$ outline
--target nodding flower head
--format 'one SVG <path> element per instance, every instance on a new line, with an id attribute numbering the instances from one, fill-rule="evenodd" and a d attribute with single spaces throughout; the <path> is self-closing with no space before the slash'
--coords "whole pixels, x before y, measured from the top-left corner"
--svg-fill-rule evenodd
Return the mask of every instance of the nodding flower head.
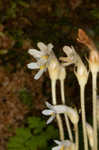
<path id="1" fill-rule="evenodd" d="M 50 104 L 47 102 L 46 101 L 46 106 L 50 109 L 46 109 L 42 111 L 42 115 L 43 114 L 46 116 L 52 116 L 48 119 L 47 124 L 48 124 L 52 122 L 56 115 L 56 114 L 60 114 L 65 112 L 66 110 L 65 105 L 55 105 L 55 106 Z"/>
<path id="2" fill-rule="evenodd" d="M 47 102 L 46 101 L 46 106 L 50 109 L 46 109 L 42 111 L 42 115 L 43 114 L 47 116 L 51 115 L 49 116 L 52 116 L 48 119 L 47 124 L 51 123 L 54 118 L 55 118 L 56 114 L 62 114 L 66 113 L 67 115 L 70 119 L 73 124 L 77 124 L 79 120 L 79 117 L 77 111 L 76 111 L 72 108 L 65 105 L 52 105 Z"/>
<path id="3" fill-rule="evenodd" d="M 35 49 L 29 49 L 28 53 L 34 57 L 37 61 L 38 62 L 33 62 L 28 64 L 27 67 L 30 69 L 40 69 L 38 73 L 35 75 L 34 79 L 36 79 L 36 80 L 40 78 L 41 76 L 47 69 L 51 56 L 53 52 L 52 51 L 53 46 L 50 42 L 48 45 L 43 44 L 45 43 L 40 42 L 39 41 L 37 45 L 40 50 L 41 51 L 39 51 Z"/>
<path id="4" fill-rule="evenodd" d="M 78 36 L 77 41 L 83 44 L 88 47 L 90 51 L 89 52 L 89 61 L 88 59 L 90 70 L 92 70 L 90 71 L 94 73 L 95 72 L 99 72 L 99 52 L 96 47 L 94 43 L 90 37 L 88 37 L 86 33 L 81 29 L 79 29 L 78 32 Z"/>
<path id="5" fill-rule="evenodd" d="M 95 49 L 95 50 L 90 51 L 90 54 L 88 62 L 89 62 L 89 65 L 91 72 L 95 73 L 99 72 L 99 51 Z"/>
<path id="6" fill-rule="evenodd" d="M 67 56 L 68 57 L 62 57 L 59 59 L 65 61 L 65 63 L 63 65 L 67 66 L 73 64 L 76 66 L 77 70 L 75 71 L 75 75 L 76 75 L 79 82 L 79 84 L 85 84 L 87 82 L 88 76 L 88 72 L 85 66 L 80 57 L 77 53 L 73 47 L 65 46 L 64 46 L 63 50 Z"/>
<path id="7" fill-rule="evenodd" d="M 74 143 L 68 140 L 61 141 L 55 140 L 53 141 L 57 144 L 59 145 L 54 147 L 53 146 L 52 150 L 68 150 L 66 149 L 71 150 L 75 150 L 76 147 Z"/>
<path id="8" fill-rule="evenodd" d="M 73 46 L 69 47 L 70 46 L 64 46 L 63 49 L 64 53 L 68 56 L 66 57 L 60 57 L 60 60 L 64 61 L 63 65 L 66 66 L 73 64 L 77 65 L 77 64 L 81 62 L 81 60 L 79 56 L 76 52 Z"/>

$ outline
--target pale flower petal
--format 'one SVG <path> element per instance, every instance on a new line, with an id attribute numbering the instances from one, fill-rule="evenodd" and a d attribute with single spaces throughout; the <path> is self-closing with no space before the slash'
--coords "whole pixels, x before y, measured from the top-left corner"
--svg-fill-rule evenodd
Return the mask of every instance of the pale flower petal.
<path id="1" fill-rule="evenodd" d="M 48 116 L 52 114 L 53 112 L 54 114 L 54 111 L 47 109 L 46 109 L 42 111 L 42 114 Z"/>
<path id="2" fill-rule="evenodd" d="M 50 109 L 53 109 L 54 106 L 47 102 L 45 102 L 46 106 Z"/>
<path id="3" fill-rule="evenodd" d="M 38 67 L 37 63 L 31 63 L 27 64 L 27 67 L 30 69 L 39 69 L 39 65 Z"/>
<path id="4" fill-rule="evenodd" d="M 53 111 L 54 111 L 58 114 L 62 114 L 67 112 L 67 106 L 65 105 L 56 105 L 54 106 L 53 107 Z"/>
<path id="5" fill-rule="evenodd" d="M 53 44 L 49 43 L 48 46 L 48 52 L 50 53 L 51 52 L 53 47 L 54 47 Z"/>
<path id="6" fill-rule="evenodd" d="M 42 75 L 45 71 L 44 69 L 40 69 L 36 75 L 35 74 L 34 79 L 38 80 Z"/>
<path id="7" fill-rule="evenodd" d="M 46 71 L 51 60 L 52 58 L 53 60 L 52 54 L 52 52 L 54 56 L 54 52 L 52 51 L 51 51 L 53 47 L 54 46 L 50 43 L 47 45 L 42 42 L 38 42 L 37 45 L 39 47 L 40 51 L 39 51 L 35 49 L 29 49 L 28 53 L 34 57 L 37 61 L 37 65 L 39 66 L 40 70 L 35 76 L 34 79 L 36 79 L 36 80 L 40 78 L 44 71 L 45 72 Z M 39 68 L 31 65 L 32 66 L 30 66 L 28 65 L 30 69 Z"/>
<path id="8" fill-rule="evenodd" d="M 42 51 L 46 51 L 47 50 L 47 46 L 42 42 L 38 42 L 37 44 L 38 48 Z"/>
<path id="9" fill-rule="evenodd" d="M 54 141 L 55 143 L 59 145 L 61 144 L 61 141 L 55 140 Z"/>
<path id="10" fill-rule="evenodd" d="M 38 65 L 42 65 L 46 64 L 48 60 L 43 58 L 41 58 L 37 61 Z"/>
<path id="11" fill-rule="evenodd" d="M 41 56 L 41 52 L 35 49 L 29 49 L 28 53 L 34 57 L 35 58 L 40 58 Z"/>
<path id="12" fill-rule="evenodd" d="M 64 45 L 63 50 L 66 54 L 68 56 L 70 56 L 71 55 L 73 51 L 71 47 L 67 46 L 65 46 Z"/>
<path id="13" fill-rule="evenodd" d="M 61 146 L 56 146 L 51 149 L 53 150 L 60 150 L 61 148 Z"/>
<path id="14" fill-rule="evenodd" d="M 52 116 L 47 120 L 46 124 L 48 124 L 52 122 L 54 120 L 55 116 L 54 115 Z"/>

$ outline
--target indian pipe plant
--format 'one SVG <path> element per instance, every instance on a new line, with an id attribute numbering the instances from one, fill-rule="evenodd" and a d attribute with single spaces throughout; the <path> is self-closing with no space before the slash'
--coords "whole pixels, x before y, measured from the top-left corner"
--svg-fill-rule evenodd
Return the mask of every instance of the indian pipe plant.
<path id="1" fill-rule="evenodd" d="M 80 150 L 79 141 L 79 127 L 78 129 L 79 116 L 78 112 L 76 108 L 75 109 L 69 106 L 67 106 L 65 98 L 64 89 L 64 81 L 66 77 L 66 71 L 65 67 L 72 65 L 70 64 L 74 64 L 74 73 L 77 79 L 80 89 L 80 101 L 81 105 L 82 123 L 83 136 L 84 146 L 84 150 L 88 150 L 90 146 L 91 150 L 98 150 L 97 122 L 99 122 L 99 118 L 98 116 L 99 112 L 98 108 L 99 108 L 98 100 L 97 95 L 97 75 L 99 71 L 99 52 L 96 47 L 94 43 L 86 34 L 82 29 L 78 29 L 78 36 L 77 41 L 83 44 L 89 48 L 89 58 L 87 58 L 89 66 L 89 71 L 87 68 L 76 51 L 73 46 L 65 46 L 64 45 L 63 50 L 66 55 L 66 57 L 60 57 L 61 63 L 59 61 L 56 57 L 53 50 L 53 46 L 51 43 L 47 44 L 47 45 L 42 42 L 37 42 L 37 46 L 40 50 L 33 49 L 29 49 L 28 53 L 33 56 L 36 60 L 36 62 L 32 62 L 26 65 L 30 69 L 40 69 L 34 77 L 34 79 L 38 80 L 43 74 L 44 72 L 48 70 L 49 76 L 51 81 L 52 103 L 46 102 L 47 109 L 43 110 L 42 114 L 46 116 L 50 116 L 47 122 L 47 124 L 51 123 L 54 119 L 56 119 L 59 130 L 59 142 L 58 140 L 54 140 L 54 142 L 58 145 L 54 147 L 53 146 L 52 150 Z M 93 114 L 93 125 L 90 125 L 87 121 L 86 117 L 85 102 L 85 87 L 87 83 L 88 79 L 88 77 L 90 70 L 92 74 L 92 84 Z M 61 105 L 57 104 L 57 98 L 56 81 L 58 80 L 60 81 L 61 101 Z M 63 122 L 63 117 L 64 115 L 67 130 L 68 134 L 68 139 L 65 139 L 64 129 Z M 71 123 L 73 124 L 75 136 L 73 138 Z"/>

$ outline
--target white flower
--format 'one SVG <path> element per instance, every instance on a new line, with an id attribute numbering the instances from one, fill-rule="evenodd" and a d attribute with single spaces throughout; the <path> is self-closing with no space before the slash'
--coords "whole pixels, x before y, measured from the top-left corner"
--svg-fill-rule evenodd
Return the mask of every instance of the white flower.
<path id="1" fill-rule="evenodd" d="M 43 114 L 47 116 L 52 116 L 48 119 L 47 124 L 48 124 L 52 122 L 55 117 L 56 114 L 64 113 L 66 110 L 65 105 L 55 105 L 55 106 L 50 104 L 47 102 L 46 101 L 46 106 L 50 109 L 46 109 L 42 111 L 42 115 Z"/>
<path id="2" fill-rule="evenodd" d="M 57 113 L 58 114 L 62 114 L 66 113 L 67 115 L 70 119 L 73 124 L 77 124 L 79 120 L 79 117 L 77 111 L 76 111 L 72 108 L 65 105 L 52 105 L 47 102 L 46 101 L 46 106 L 50 109 L 46 109 L 42 111 L 42 115 L 43 114 L 47 116 L 51 115 L 52 116 L 48 119 L 47 124 L 51 123 L 55 117 Z"/>
<path id="3" fill-rule="evenodd" d="M 79 56 L 76 52 L 73 46 L 69 47 L 70 46 L 64 46 L 63 49 L 64 53 L 68 56 L 66 57 L 60 57 L 60 60 L 64 61 L 65 63 L 62 64 L 65 66 L 67 66 L 73 64 L 77 65 L 80 61 L 81 64 L 81 60 Z"/>
<path id="4" fill-rule="evenodd" d="M 35 49 L 29 49 L 28 53 L 34 57 L 37 61 L 38 62 L 33 62 L 28 64 L 27 67 L 30 69 L 40 69 L 36 75 L 35 75 L 34 79 L 36 79 L 36 80 L 40 78 L 41 76 L 47 69 L 49 61 L 53 52 L 52 50 L 53 46 L 50 42 L 48 45 L 43 44 L 45 43 L 40 42 L 39 41 L 37 45 L 40 50 L 41 51 L 39 51 Z"/>
<path id="5" fill-rule="evenodd" d="M 52 150 L 75 150 L 76 147 L 74 143 L 68 140 L 61 141 L 55 140 L 53 141 L 57 144 L 59 145 L 54 147 L 53 146 Z"/>
<path id="6" fill-rule="evenodd" d="M 79 55 L 78 55 L 73 47 L 65 46 L 64 45 L 63 51 L 66 53 L 67 57 L 62 57 L 59 59 L 63 61 L 66 62 L 62 64 L 65 66 L 69 66 L 68 65 L 74 64 L 76 68 L 76 71 L 74 71 L 80 85 L 85 85 L 87 82 L 88 76 L 88 72 L 86 68 Z"/>

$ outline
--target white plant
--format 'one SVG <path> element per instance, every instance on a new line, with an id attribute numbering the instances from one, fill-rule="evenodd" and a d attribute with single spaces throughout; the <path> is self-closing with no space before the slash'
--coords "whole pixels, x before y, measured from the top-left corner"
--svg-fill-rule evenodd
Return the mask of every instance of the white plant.
<path id="1" fill-rule="evenodd" d="M 33 49 L 31 49 L 28 51 L 30 55 L 31 55 L 38 61 L 35 63 L 33 62 L 27 65 L 28 68 L 31 69 L 40 69 L 38 73 L 35 75 L 34 79 L 36 79 L 36 80 L 40 78 L 43 73 L 48 69 L 49 75 L 51 80 L 52 94 L 52 102 L 55 106 L 56 102 L 56 80 L 59 79 L 61 84 L 61 91 L 62 101 L 63 105 L 65 103 L 64 92 L 64 81 L 66 74 L 65 69 L 59 62 L 54 53 L 52 49 L 53 47 L 54 46 L 50 43 L 47 45 L 43 44 L 45 43 L 40 42 L 39 41 L 37 45 L 40 50 L 40 51 Z M 59 115 L 57 115 L 58 127 L 59 125 L 61 139 L 65 138 L 64 137 L 62 123 L 62 121 Z M 66 115 L 65 116 L 66 124 L 70 139 L 72 140 L 72 134 L 70 126 L 69 121 Z"/>
<path id="2" fill-rule="evenodd" d="M 36 79 L 36 80 L 40 78 L 43 73 L 48 69 L 49 70 L 49 74 L 51 79 L 52 91 L 52 100 L 53 104 L 56 104 L 56 95 L 55 88 L 56 82 L 56 78 L 58 78 L 58 75 L 56 70 L 58 70 L 58 74 L 60 72 L 59 65 L 60 67 L 58 60 L 57 62 L 57 58 L 56 58 L 52 49 L 53 47 L 54 46 L 50 43 L 47 45 L 46 45 L 42 42 L 38 42 L 37 45 L 40 50 L 41 51 L 39 51 L 35 49 L 31 49 L 28 51 L 30 55 L 31 55 L 38 61 L 35 63 L 33 62 L 28 64 L 27 67 L 30 69 L 40 69 L 36 75 L 35 75 L 34 79 Z M 64 133 L 63 129 L 62 120 L 59 115 L 55 116 L 57 117 L 57 121 L 59 129 L 60 137 L 62 141 L 64 138 Z M 57 66 L 54 69 L 54 73 L 53 70 L 50 70 L 54 67 L 52 66 Z M 63 75 L 62 73 L 63 78 L 65 74 L 65 69 L 63 69 L 64 73 Z"/>
<path id="3" fill-rule="evenodd" d="M 65 63 L 62 64 L 65 66 L 67 66 L 73 64 L 76 66 L 76 70 L 74 72 L 77 78 L 80 88 L 80 94 L 81 104 L 82 118 L 83 132 L 84 140 L 84 144 L 85 150 L 88 150 L 87 134 L 86 131 L 86 122 L 85 109 L 84 96 L 84 92 L 85 86 L 87 82 L 88 78 L 88 72 L 80 57 L 76 52 L 74 48 L 71 46 L 72 47 L 66 46 L 65 47 L 64 45 L 63 50 L 67 56 L 68 57 L 60 57 L 60 60 L 64 61 Z"/>
<path id="4" fill-rule="evenodd" d="M 47 102 L 46 101 L 46 106 L 50 109 L 46 109 L 42 111 L 42 115 L 43 114 L 47 116 L 51 115 L 52 117 L 50 118 L 54 118 L 47 122 L 50 123 L 50 121 L 52 121 L 55 117 L 56 114 L 62 114 L 66 113 L 67 115 L 70 119 L 73 124 L 78 124 L 79 119 L 79 115 L 78 115 L 77 111 L 70 107 L 65 105 L 52 105 Z"/>

